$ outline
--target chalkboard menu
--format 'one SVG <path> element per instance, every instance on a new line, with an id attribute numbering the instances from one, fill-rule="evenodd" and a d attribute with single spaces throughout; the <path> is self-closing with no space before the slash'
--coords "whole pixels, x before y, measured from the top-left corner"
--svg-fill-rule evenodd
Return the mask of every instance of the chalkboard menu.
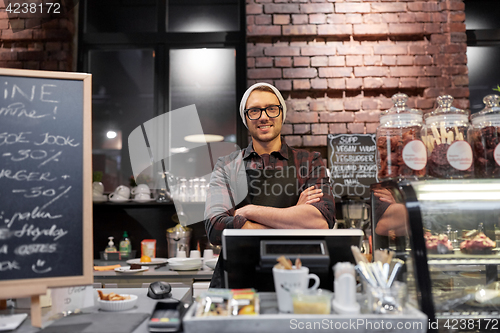
<path id="1" fill-rule="evenodd" d="M 82 74 L 0 69 L 0 269 L 0 289 L 7 284 L 34 283 L 41 281 L 45 286 L 63 286 L 92 282 L 91 270 L 92 244 L 91 224 L 92 218 L 91 193 L 90 132 L 91 111 L 90 106 L 90 75 Z"/>
<path id="2" fill-rule="evenodd" d="M 376 156 L 376 149 L 375 134 L 345 134 L 331 135 L 328 135 L 328 167 L 330 171 L 330 176 L 333 182 L 332 188 L 335 199 L 338 199 L 344 196 L 358 196 L 364 198 L 369 198 L 369 186 L 377 181 Z"/>

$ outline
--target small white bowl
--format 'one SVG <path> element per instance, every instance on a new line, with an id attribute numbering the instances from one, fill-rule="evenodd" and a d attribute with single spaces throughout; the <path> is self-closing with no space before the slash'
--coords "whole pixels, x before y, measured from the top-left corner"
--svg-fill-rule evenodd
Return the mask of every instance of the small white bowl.
<path id="1" fill-rule="evenodd" d="M 205 260 L 204 262 L 206 266 L 212 269 L 215 269 L 218 259 L 218 256 L 217 258 L 209 259 L 210 260 Z"/>
<path id="2" fill-rule="evenodd" d="M 169 264 L 178 265 L 201 265 L 202 263 L 202 259 L 200 258 L 180 258 L 174 257 L 176 258 L 169 258 L 168 261 Z"/>
<path id="3" fill-rule="evenodd" d="M 108 301 L 102 300 L 98 298 L 98 304 L 100 309 L 104 311 L 120 311 L 129 310 L 133 308 L 137 302 L 138 298 L 139 297 L 135 295 L 119 294 L 122 296 L 130 296 L 130 299 L 126 300 L 118 301 Z"/>

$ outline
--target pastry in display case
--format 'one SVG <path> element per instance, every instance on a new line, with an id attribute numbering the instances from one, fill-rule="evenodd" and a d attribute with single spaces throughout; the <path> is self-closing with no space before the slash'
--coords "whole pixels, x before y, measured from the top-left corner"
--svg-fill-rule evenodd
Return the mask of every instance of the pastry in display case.
<path id="1" fill-rule="evenodd" d="M 500 328 L 500 284 L 499 279 L 500 247 L 500 179 L 430 179 L 422 180 L 387 181 L 372 185 L 371 195 L 373 220 L 372 231 L 373 249 L 387 248 L 395 251 L 395 258 L 402 259 L 405 263 L 405 273 L 400 277 L 407 285 L 409 302 L 428 315 L 430 324 L 435 323 L 429 330 L 442 331 L 451 331 L 463 329 L 480 331 Z"/>

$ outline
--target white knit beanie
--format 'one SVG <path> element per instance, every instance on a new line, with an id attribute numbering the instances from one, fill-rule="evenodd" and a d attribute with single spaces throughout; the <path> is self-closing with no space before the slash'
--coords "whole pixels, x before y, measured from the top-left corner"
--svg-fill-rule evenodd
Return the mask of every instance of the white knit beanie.
<path id="1" fill-rule="evenodd" d="M 239 109 L 241 118 L 245 126 L 248 128 L 247 121 L 245 115 L 245 109 L 246 103 L 250 94 L 254 89 L 258 87 L 265 86 L 271 88 L 277 97 L 282 107 L 283 115 L 283 123 L 284 123 L 286 116 L 286 112 L 287 110 L 285 102 L 281 94 L 277 88 L 272 85 L 271 85 L 267 83 L 261 82 L 253 85 L 247 89 L 242 98 Z"/>

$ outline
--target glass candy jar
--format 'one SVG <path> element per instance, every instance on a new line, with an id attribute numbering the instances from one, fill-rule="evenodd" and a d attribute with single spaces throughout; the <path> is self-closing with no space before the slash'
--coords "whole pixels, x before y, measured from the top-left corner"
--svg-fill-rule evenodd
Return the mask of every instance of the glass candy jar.
<path id="1" fill-rule="evenodd" d="M 484 97 L 483 101 L 486 106 L 483 110 L 471 116 L 472 126 L 473 128 L 471 138 L 474 155 L 474 162 L 475 176 L 478 178 L 500 178 L 500 126 L 500 96 L 496 95 L 489 95 Z"/>
<path id="2" fill-rule="evenodd" d="M 423 123 L 421 111 L 409 108 L 406 104 L 408 99 L 406 94 L 399 93 L 392 96 L 393 107 L 381 114 L 380 119 L 380 124 L 377 129 L 376 137 L 377 147 L 377 160 L 378 176 L 379 180 L 398 179 L 416 179 L 425 176 L 427 158 L 425 146 L 421 139 L 421 135 Z"/>
<path id="3" fill-rule="evenodd" d="M 438 108 L 432 112 L 424 115 L 425 125 L 422 138 L 427 147 L 428 157 L 427 171 L 429 176 L 437 178 L 469 178 L 473 176 L 473 155 L 469 139 L 471 126 L 468 120 L 469 115 L 468 111 L 459 109 L 452 106 L 453 97 L 448 95 L 437 97 Z"/>

